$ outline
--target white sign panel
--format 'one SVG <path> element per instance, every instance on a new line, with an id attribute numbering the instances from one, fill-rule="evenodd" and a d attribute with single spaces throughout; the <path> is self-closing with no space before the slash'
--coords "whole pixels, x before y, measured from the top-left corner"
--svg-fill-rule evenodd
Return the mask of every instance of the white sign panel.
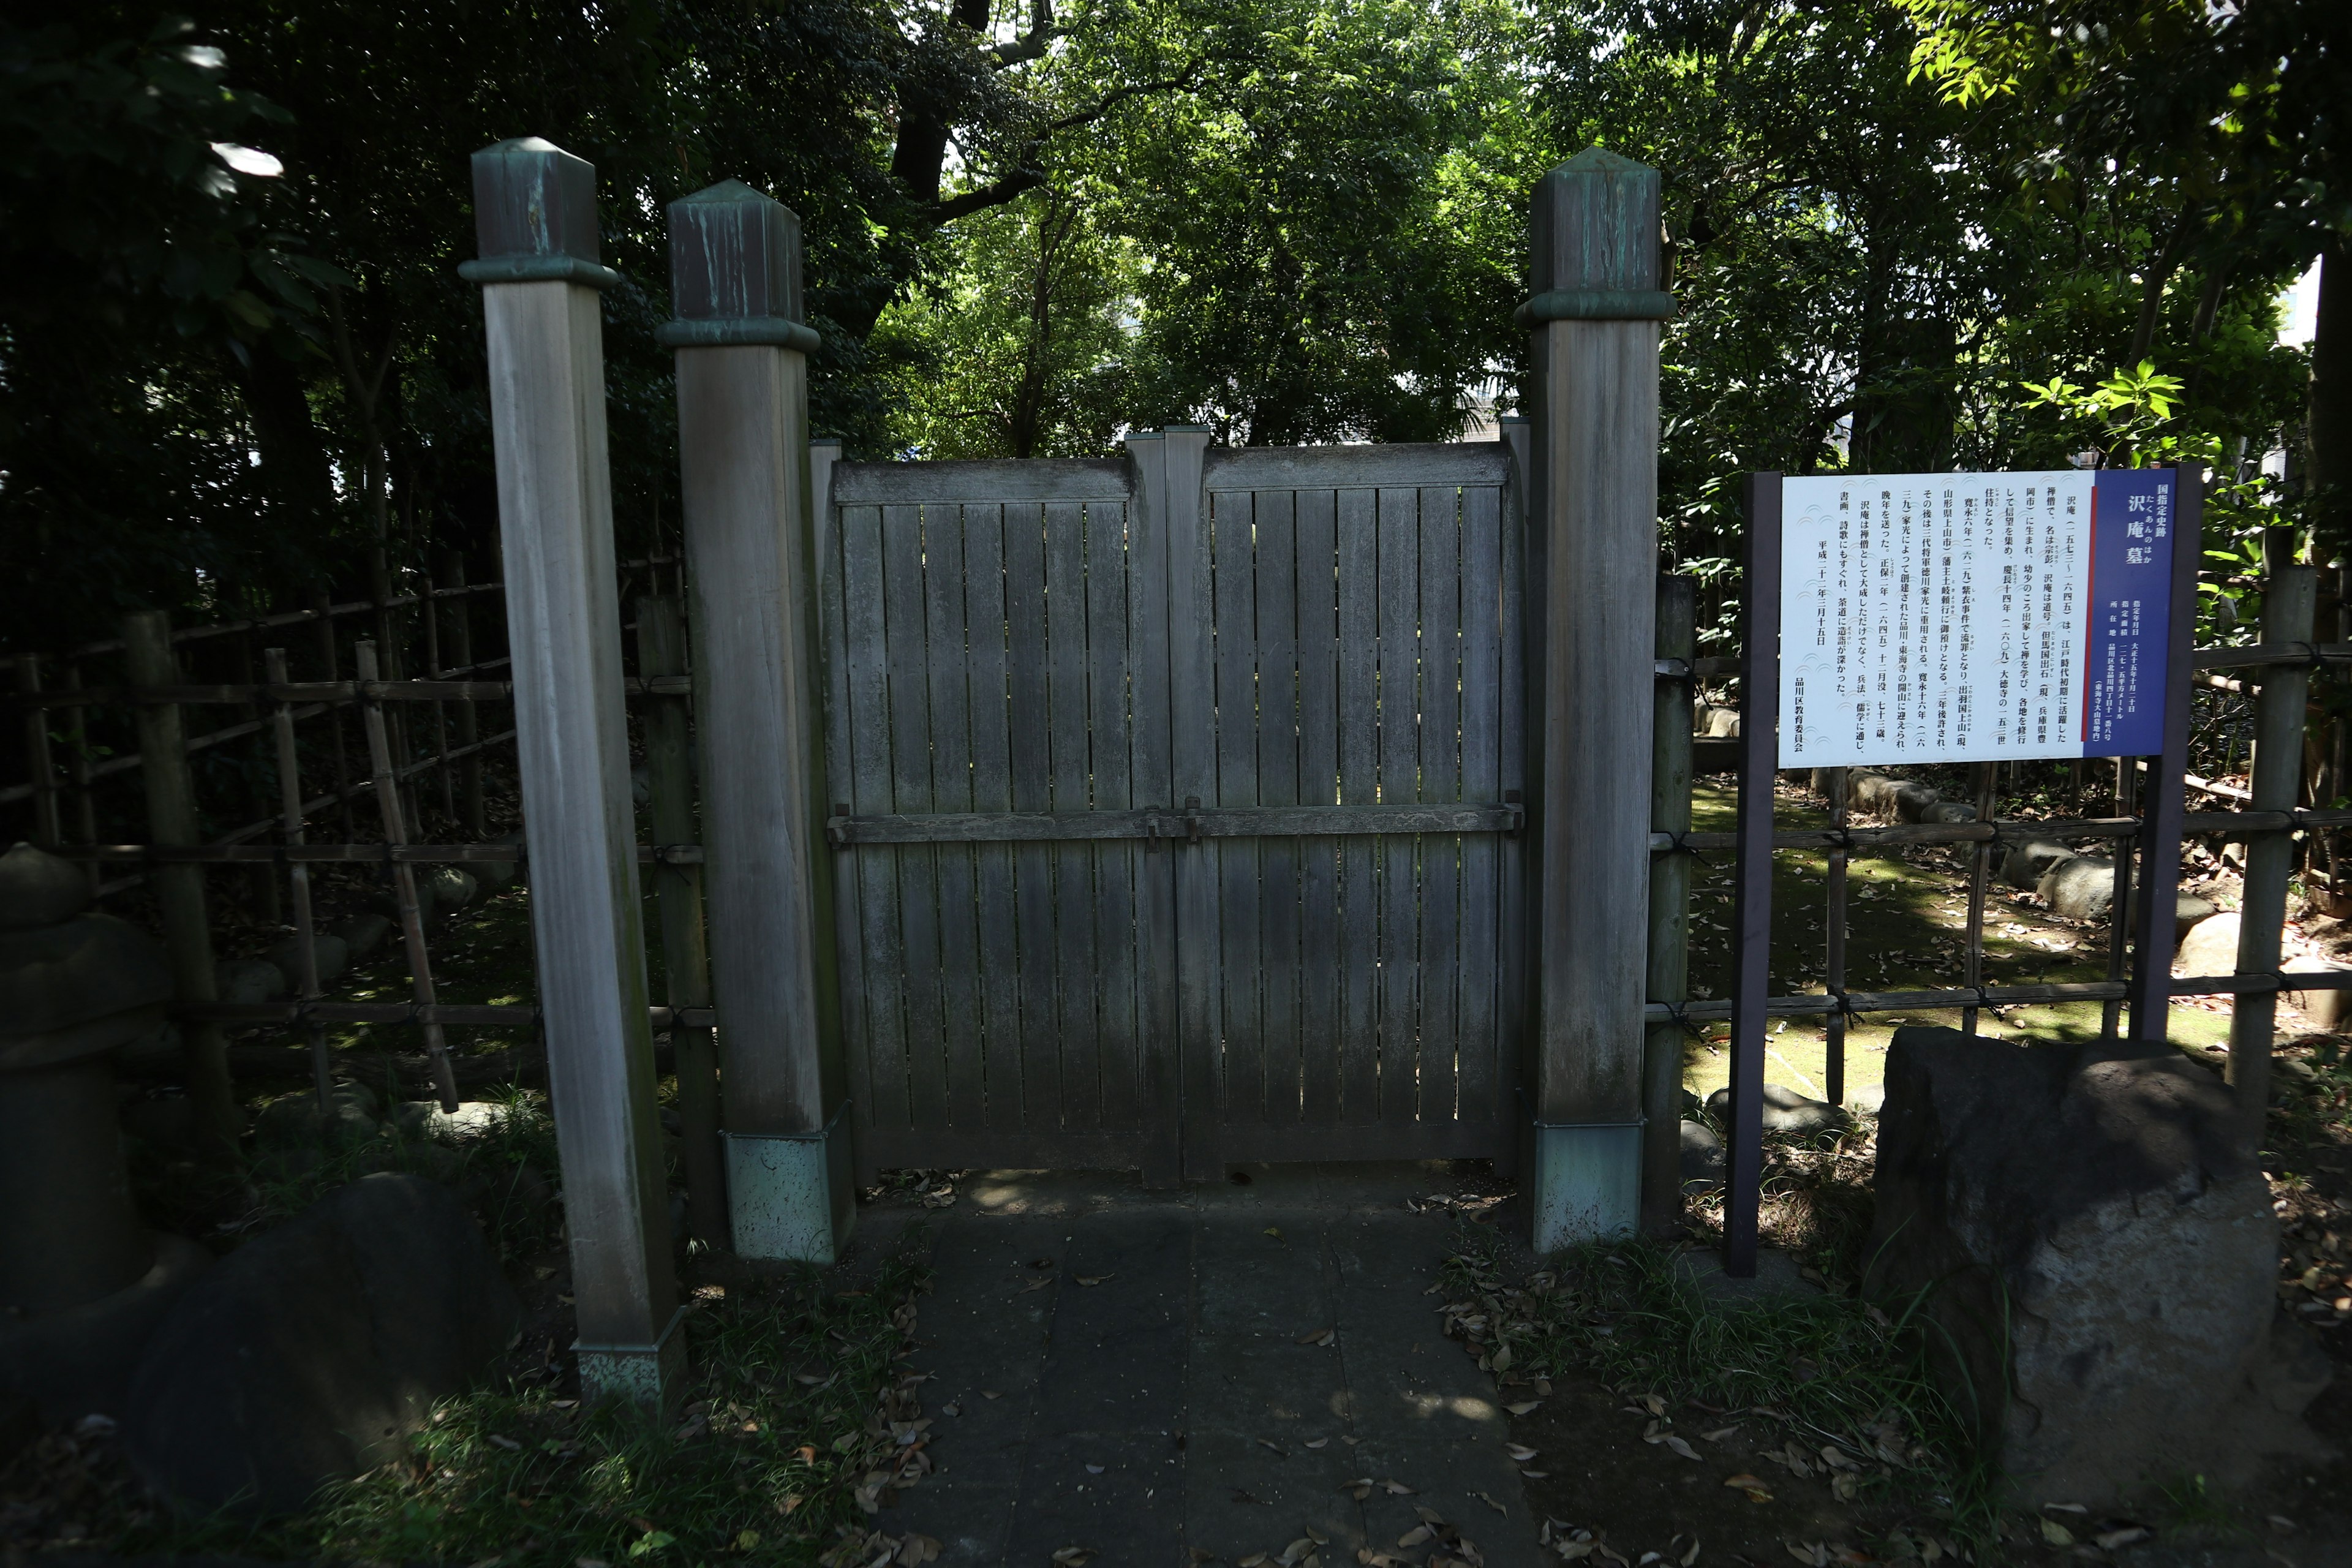
<path id="1" fill-rule="evenodd" d="M 1783 479 L 1779 763 L 1784 768 L 2152 753 L 2159 749 L 2171 569 L 2172 477 L 2168 470 L 2063 470 L 2041 473 L 1796 476 Z"/>

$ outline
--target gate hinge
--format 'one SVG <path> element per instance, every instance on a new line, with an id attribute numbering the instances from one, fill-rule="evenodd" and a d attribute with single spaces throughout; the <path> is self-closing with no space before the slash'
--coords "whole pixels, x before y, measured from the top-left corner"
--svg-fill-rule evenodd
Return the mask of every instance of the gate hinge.
<path id="1" fill-rule="evenodd" d="M 851 809 L 847 803 L 835 803 L 833 816 L 825 822 L 824 829 L 827 841 L 838 849 L 849 847 L 848 829 Z"/>
<path id="2" fill-rule="evenodd" d="M 1504 792 L 1503 802 L 1509 814 L 1509 823 L 1504 831 L 1508 835 L 1515 835 L 1521 831 L 1527 822 L 1522 790 L 1509 789 Z"/>
<path id="3" fill-rule="evenodd" d="M 1201 820 L 1198 814 L 1201 806 L 1201 801 L 1199 795 L 1191 795 L 1186 798 L 1186 825 L 1189 842 L 1196 846 L 1200 843 L 1202 835 Z"/>

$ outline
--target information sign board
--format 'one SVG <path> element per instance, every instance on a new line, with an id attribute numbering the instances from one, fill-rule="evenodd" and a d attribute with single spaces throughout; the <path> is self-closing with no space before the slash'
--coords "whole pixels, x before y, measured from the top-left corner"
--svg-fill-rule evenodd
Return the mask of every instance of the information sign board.
<path id="1" fill-rule="evenodd" d="M 2162 749 L 2177 507 L 2172 469 L 2063 470 L 2045 472 L 1782 477 L 1779 765 L 1799 767 L 2153 754 Z"/>

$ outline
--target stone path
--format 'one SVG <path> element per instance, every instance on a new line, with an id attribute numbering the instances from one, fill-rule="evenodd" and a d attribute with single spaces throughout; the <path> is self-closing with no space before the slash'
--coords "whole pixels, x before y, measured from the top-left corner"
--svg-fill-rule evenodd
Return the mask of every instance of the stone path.
<path id="1" fill-rule="evenodd" d="M 1455 1525 L 1493 1568 L 1521 1568 L 1541 1560 L 1492 1379 L 1440 1331 L 1433 1285 L 1454 1232 L 1450 1217 L 1409 1212 L 1402 1200 L 1451 1185 L 1445 1167 L 1252 1167 L 1250 1184 L 1145 1194 L 1125 1175 L 1007 1173 L 967 1178 L 954 1208 L 929 1215 L 935 1285 L 920 1305 L 916 1369 L 934 1375 L 923 1391 L 937 1470 L 876 1522 L 938 1538 L 944 1563 L 1052 1568 L 1052 1553 L 1075 1545 L 1098 1552 L 1097 1568 L 1190 1568 L 1212 1555 L 1229 1564 L 1319 1531 L 1326 1566 L 1355 1563 L 1360 1547 L 1393 1552 L 1427 1506 Z M 861 1222 L 887 1233 L 915 1216 L 883 1211 Z M 1345 1483 L 1367 1479 L 1372 1489 L 1361 1501 Z"/>

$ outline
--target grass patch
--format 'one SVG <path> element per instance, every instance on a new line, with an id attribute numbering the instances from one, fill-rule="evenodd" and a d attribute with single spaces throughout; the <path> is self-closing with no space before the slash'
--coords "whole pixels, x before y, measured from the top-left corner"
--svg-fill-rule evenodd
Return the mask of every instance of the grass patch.
<path id="1" fill-rule="evenodd" d="M 1637 1239 L 1590 1244 L 1565 1253 L 1552 1268 L 1507 1281 L 1499 1239 L 1474 1232 L 1446 1268 L 1448 1291 L 1480 1310 L 1454 1323 L 1474 1343 L 1510 1352 L 1509 1368 L 1519 1378 L 1557 1378 L 1588 1371 L 1622 1393 L 1656 1394 L 1669 1405 L 1690 1402 L 1722 1412 L 1764 1408 L 1815 1444 L 1831 1443 L 1859 1464 L 1856 1489 L 1927 1501 L 1950 1519 L 1955 1534 L 1989 1542 L 1998 1522 L 1999 1474 L 1974 1458 L 1966 1420 L 1929 1376 L 1924 1330 L 1913 1308 L 1896 1316 L 1849 1295 L 1766 1298 L 1735 1304 L 1710 1300 L 1677 1263 L 1680 1245 Z"/>
<path id="2" fill-rule="evenodd" d="M 551 1387 L 508 1386 L 446 1401 L 402 1459 L 328 1490 L 310 1513 L 255 1526 L 224 1517 L 184 1522 L 149 1513 L 90 1531 L 120 1552 L 231 1552 L 274 1558 L 455 1562 L 570 1568 L 573 1563 L 819 1563 L 872 1542 L 867 1518 L 891 1487 L 911 1483 L 929 1468 L 914 1377 L 902 1368 L 926 1272 L 903 1256 L 855 1289 L 811 1270 L 734 1289 L 698 1290 L 686 1317 L 691 1385 L 682 1420 L 657 1423 L 617 1405 L 585 1410 Z"/>

